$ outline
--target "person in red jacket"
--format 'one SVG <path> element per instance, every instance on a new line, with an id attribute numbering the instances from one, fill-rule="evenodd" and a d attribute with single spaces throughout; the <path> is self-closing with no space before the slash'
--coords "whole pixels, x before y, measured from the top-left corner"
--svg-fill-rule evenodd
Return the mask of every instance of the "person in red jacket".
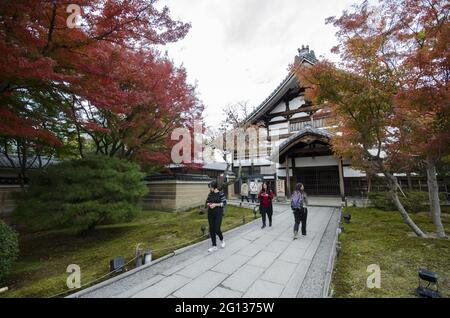
<path id="1" fill-rule="evenodd" d="M 272 214 L 273 216 L 272 200 L 274 196 L 272 191 L 268 188 L 266 183 L 263 183 L 261 191 L 259 192 L 258 197 L 260 204 L 260 212 L 262 216 L 262 220 L 263 224 L 262 228 L 263 230 L 266 226 L 266 214 L 269 220 L 269 225 L 271 228 L 272 224 Z"/>

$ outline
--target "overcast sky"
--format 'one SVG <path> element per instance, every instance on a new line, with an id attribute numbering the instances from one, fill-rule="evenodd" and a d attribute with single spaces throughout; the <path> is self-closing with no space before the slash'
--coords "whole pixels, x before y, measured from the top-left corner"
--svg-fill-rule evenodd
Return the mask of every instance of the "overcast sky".
<path id="1" fill-rule="evenodd" d="M 185 39 L 166 47 L 169 55 L 177 65 L 183 64 L 187 70 L 189 83 L 197 83 L 199 95 L 206 107 L 204 115 L 207 125 L 217 125 L 222 119 L 222 110 L 227 104 L 248 100 L 251 106 L 257 106 L 273 91 L 288 73 L 288 67 L 293 61 L 299 47 L 309 45 L 315 52 L 317 57 L 322 56 L 332 59 L 337 59 L 329 51 L 336 44 L 335 35 L 336 30 L 331 25 L 325 25 L 325 19 L 330 16 L 338 16 L 352 4 L 360 0 L 187 0 L 167 0 L 163 2 L 170 8 L 173 17 L 192 24 L 192 28 Z"/>

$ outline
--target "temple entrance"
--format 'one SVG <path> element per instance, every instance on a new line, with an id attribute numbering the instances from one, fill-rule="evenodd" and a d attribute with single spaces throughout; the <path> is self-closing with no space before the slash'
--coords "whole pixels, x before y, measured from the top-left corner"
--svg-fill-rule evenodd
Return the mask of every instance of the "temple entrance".
<path id="1" fill-rule="evenodd" d="M 310 195 L 340 195 L 339 182 L 339 177 L 338 166 L 325 166 L 323 167 L 318 167 L 296 168 L 296 176 L 297 182 L 303 183 L 305 187 L 305 191 Z"/>

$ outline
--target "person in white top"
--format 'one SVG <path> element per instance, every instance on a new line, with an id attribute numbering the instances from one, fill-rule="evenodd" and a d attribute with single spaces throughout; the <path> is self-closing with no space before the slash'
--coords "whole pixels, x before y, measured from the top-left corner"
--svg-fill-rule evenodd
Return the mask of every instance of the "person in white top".
<path id="1" fill-rule="evenodd" d="M 243 200 L 246 199 L 248 203 L 249 201 L 249 188 L 248 184 L 244 181 L 244 182 L 241 187 L 241 202 L 245 201 Z"/>
<path id="2" fill-rule="evenodd" d="M 254 203 L 256 202 L 256 198 L 258 193 L 258 187 L 257 182 L 256 184 L 254 180 L 253 179 L 250 183 L 250 196 L 253 204 Z"/>

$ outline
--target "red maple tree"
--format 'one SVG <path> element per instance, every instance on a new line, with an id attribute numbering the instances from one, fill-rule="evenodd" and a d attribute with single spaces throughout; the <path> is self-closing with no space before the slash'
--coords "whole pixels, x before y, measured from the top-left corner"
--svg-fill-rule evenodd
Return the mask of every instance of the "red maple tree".
<path id="1" fill-rule="evenodd" d="M 168 7 L 159 8 L 157 0 L 75 0 L 69 2 L 80 7 L 80 25 L 74 28 L 70 27 L 73 12 L 67 12 L 68 1 L 28 0 L 0 2 L 0 51 L 3 58 L 0 62 L 0 133 L 2 153 L 8 156 L 14 152 L 26 158 L 44 154 L 53 155 L 58 147 L 66 146 L 75 133 L 79 155 L 83 156 L 89 144 L 87 140 L 92 140 L 95 152 L 113 156 L 118 155 L 135 160 L 165 162 L 167 158 L 168 131 L 176 125 L 186 124 L 200 117 L 202 106 L 195 94 L 195 87 L 187 84 L 185 69 L 174 66 L 172 61 L 158 52 L 157 46 L 183 39 L 191 25 L 171 19 Z M 27 145 L 25 154 L 21 145 Z M 27 169 L 26 163 L 21 169 Z"/>

